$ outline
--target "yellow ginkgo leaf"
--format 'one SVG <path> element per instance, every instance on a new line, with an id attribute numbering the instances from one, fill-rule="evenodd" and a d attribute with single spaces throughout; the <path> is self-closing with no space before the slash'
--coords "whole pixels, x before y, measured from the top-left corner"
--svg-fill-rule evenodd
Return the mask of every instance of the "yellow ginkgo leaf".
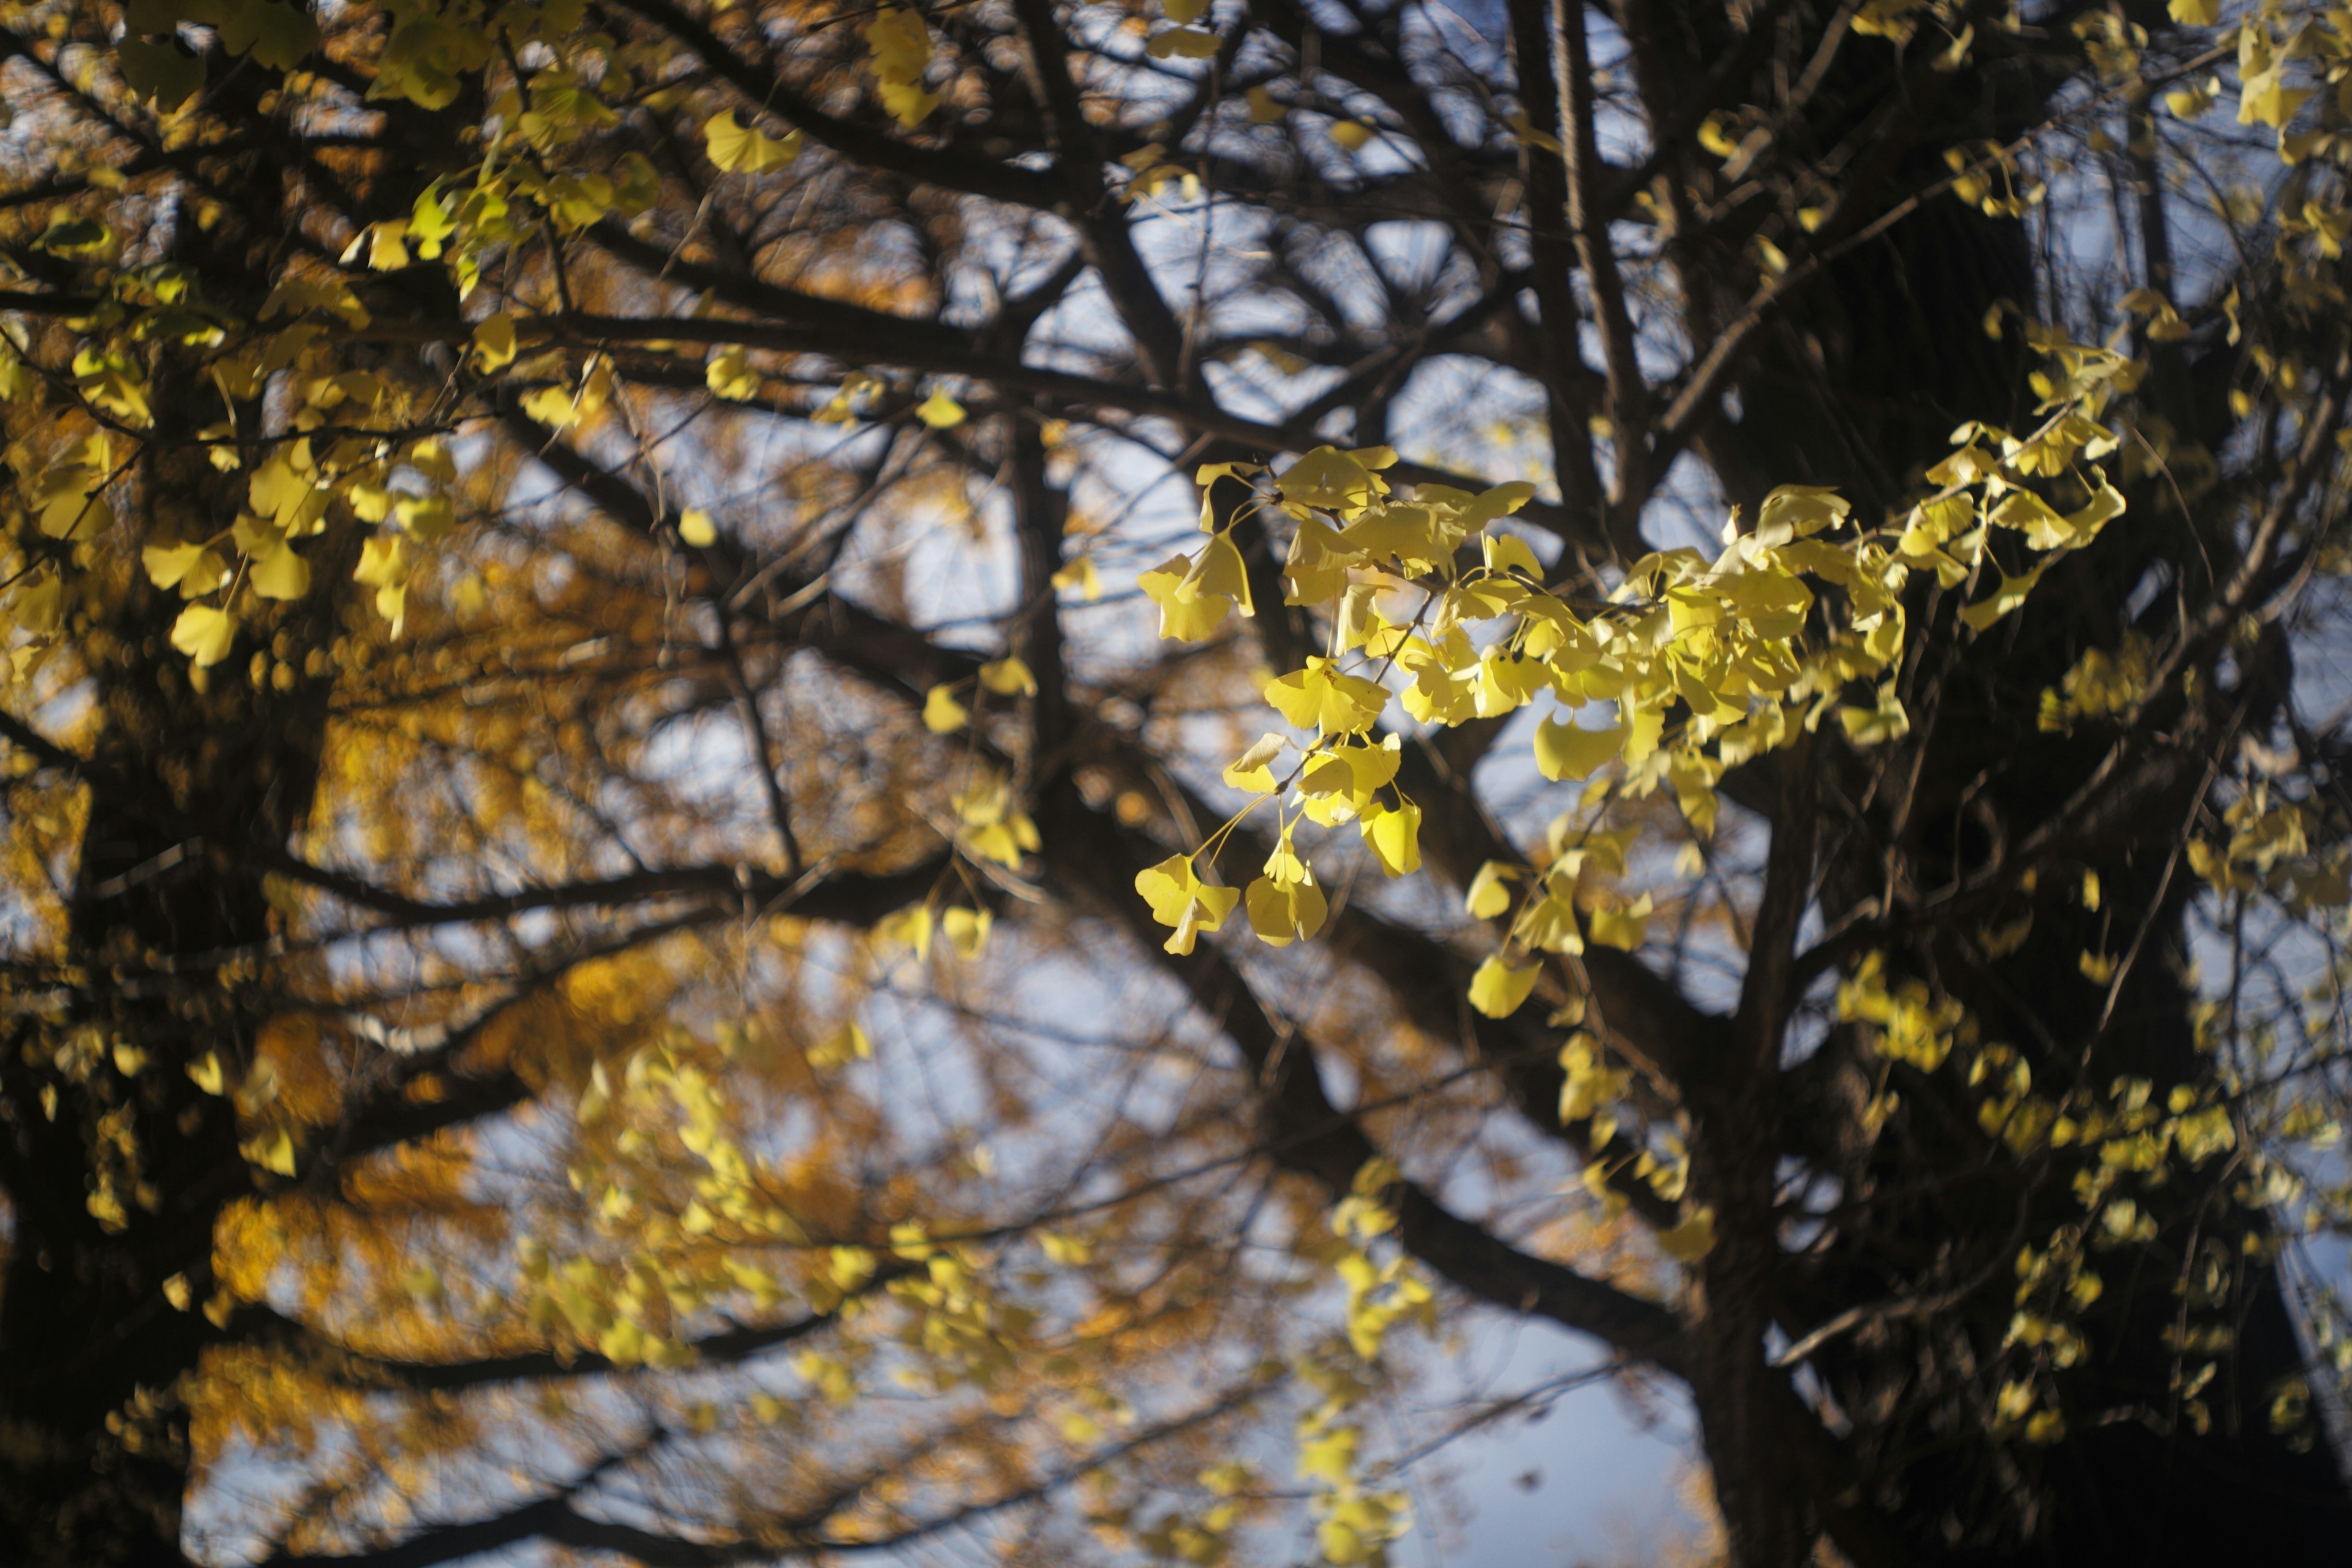
<path id="1" fill-rule="evenodd" d="M 730 401 L 747 401 L 758 395 L 761 384 L 760 374 L 750 366 L 744 350 L 731 346 L 709 363 L 706 370 L 706 384 L 714 395 Z"/>
<path id="2" fill-rule="evenodd" d="M 1100 598 L 1102 591 L 1099 574 L 1091 558 L 1081 555 L 1066 563 L 1051 576 L 1052 586 L 1066 592 L 1076 590 L 1086 601 L 1094 602 Z"/>
<path id="3" fill-rule="evenodd" d="M 1714 1211 L 1711 1206 L 1702 1206 L 1694 1210 L 1675 1226 L 1657 1234 L 1659 1244 L 1670 1258 L 1685 1264 L 1696 1263 L 1708 1254 L 1715 1245 Z"/>
<path id="4" fill-rule="evenodd" d="M 1852 706 L 1839 708 L 1839 718 L 1849 742 L 1859 748 L 1885 744 L 1903 738 L 1909 731 L 1909 718 L 1890 682 L 1880 689 L 1876 707 L 1869 709 Z"/>
<path id="5" fill-rule="evenodd" d="M 754 127 L 742 126 L 732 110 L 713 116 L 705 125 L 707 151 L 713 164 L 722 171 L 755 174 L 790 165 L 800 153 L 803 140 L 798 130 L 790 131 L 782 140 L 769 138 Z"/>
<path id="6" fill-rule="evenodd" d="M 1001 695 L 1035 695 L 1038 689 L 1036 679 L 1024 660 L 1016 657 L 1009 657 L 982 666 L 978 673 L 979 683 L 989 691 Z"/>
<path id="7" fill-rule="evenodd" d="M 1618 755 L 1623 746 L 1627 732 L 1622 725 L 1598 731 L 1586 731 L 1573 724 L 1546 719 L 1539 724 L 1533 742 L 1538 769 L 1548 780 L 1584 779 Z"/>
<path id="8" fill-rule="evenodd" d="M 1486 1017 L 1505 1018 L 1517 1011 L 1527 1000 L 1539 973 L 1539 966 L 1532 963 L 1522 966 L 1510 964 L 1497 954 L 1484 961 L 1473 976 L 1467 996 L 1472 1006 Z"/>
<path id="9" fill-rule="evenodd" d="M 811 1067 L 820 1071 L 828 1071 L 844 1066 L 852 1061 L 870 1058 L 872 1052 L 870 1042 L 860 1026 L 853 1020 L 845 1024 L 821 1042 L 806 1050 L 805 1058 Z"/>
<path id="10" fill-rule="evenodd" d="M 940 921 L 940 929 L 957 957 L 969 961 L 978 958 L 985 947 L 994 918 L 992 910 L 952 907 L 944 911 Z"/>
<path id="11" fill-rule="evenodd" d="M 1176 928 L 1164 948 L 1172 954 L 1188 955 L 1193 952 L 1198 933 L 1217 931 L 1242 899 L 1241 889 L 1210 885 L 1197 879 L 1191 857 L 1179 855 L 1137 873 L 1135 887 L 1150 906 L 1157 921 Z"/>
<path id="12" fill-rule="evenodd" d="M 934 429 L 950 428 L 963 422 L 967 416 L 967 411 L 942 388 L 935 385 L 926 401 L 916 408 L 915 413 L 924 425 Z"/>
<path id="13" fill-rule="evenodd" d="M 941 684 L 933 686 L 927 694 L 922 717 L 924 724 L 934 734 L 946 735 L 962 729 L 969 720 L 969 710 L 954 697 L 951 686 Z"/>
<path id="14" fill-rule="evenodd" d="M 1646 939 L 1647 920 L 1653 907 L 1651 894 L 1645 893 L 1632 903 L 1619 907 L 1596 908 L 1590 912 L 1588 919 L 1591 938 L 1597 943 L 1627 952 L 1637 950 Z"/>
<path id="15" fill-rule="evenodd" d="M 1265 125 L 1279 122 L 1286 114 L 1287 109 L 1274 99 L 1266 88 L 1262 86 L 1250 88 L 1245 95 L 1252 124 Z"/>
<path id="16" fill-rule="evenodd" d="M 277 549 L 254 563 L 249 579 L 256 593 L 261 597 L 277 600 L 298 599 L 307 593 L 310 580 L 310 564 L 289 545 L 280 544 Z"/>
<path id="17" fill-rule="evenodd" d="M 921 14 L 911 9 L 902 10 L 885 6 L 866 26 L 866 33 L 879 95 L 886 110 L 908 130 L 916 127 L 939 105 L 939 99 L 920 86 L 931 56 L 931 39 Z"/>
<path id="18" fill-rule="evenodd" d="M 1381 810 L 1376 804 L 1360 820 L 1360 831 L 1375 854 L 1385 875 L 1391 878 L 1406 875 L 1419 868 L 1421 859 L 1417 835 L 1423 814 L 1417 805 L 1408 799 L 1395 809 Z"/>
<path id="19" fill-rule="evenodd" d="M 1223 770 L 1223 777 L 1227 785 L 1256 795 L 1272 794 L 1277 786 L 1269 767 L 1288 742 L 1281 736 L 1268 731 Z"/>
<path id="20" fill-rule="evenodd" d="M 1579 955 L 1585 950 L 1572 899 L 1566 890 L 1553 890 L 1533 899 L 1512 926 L 1512 939 L 1535 950 Z"/>
<path id="21" fill-rule="evenodd" d="M 148 546 L 142 552 L 142 563 L 152 581 L 159 587 L 178 587 L 184 597 L 194 597 L 215 590 L 226 575 L 226 565 L 218 554 L 200 544 L 184 544 L 174 546 Z"/>
<path id="22" fill-rule="evenodd" d="M 296 1152 L 289 1132 L 282 1127 L 241 1142 L 240 1151 L 249 1163 L 280 1175 L 290 1177 L 296 1173 Z"/>
<path id="23" fill-rule="evenodd" d="M 1245 898 L 1248 919 L 1257 935 L 1271 946 L 1281 947 L 1298 938 L 1311 939 L 1322 927 L 1328 910 L 1325 896 L 1309 874 L 1302 880 L 1283 880 L 1263 876 L 1251 883 Z"/>
<path id="24" fill-rule="evenodd" d="M 708 547 L 716 542 L 716 532 L 712 519 L 707 511 L 698 509 L 688 509 L 680 515 L 677 525 L 680 539 L 688 545 L 698 548 Z"/>
<path id="25" fill-rule="evenodd" d="M 499 370 L 513 361 L 517 353 L 515 320 L 511 314 L 501 311 L 478 323 L 472 333 L 472 358 L 477 370 L 487 374 Z"/>
<path id="26" fill-rule="evenodd" d="M 1305 668 L 1268 683 L 1265 697 L 1291 724 L 1325 734 L 1359 734 L 1370 730 L 1377 722 L 1390 694 L 1379 682 L 1341 673 L 1327 660 L 1310 655 Z"/>
<path id="27" fill-rule="evenodd" d="M 934 917 L 930 907 L 927 904 L 911 907 L 877 923 L 873 929 L 873 935 L 881 941 L 897 943 L 912 949 L 919 959 L 927 959 L 934 929 Z"/>
<path id="28" fill-rule="evenodd" d="M 1176 556 L 1139 577 L 1139 587 L 1161 608 L 1161 637 L 1190 642 L 1205 641 L 1236 607 L 1244 617 L 1255 614 L 1244 565 L 1227 534 L 1213 537 L 1198 557 Z"/>
<path id="29" fill-rule="evenodd" d="M 191 1064 L 185 1069 L 188 1077 L 202 1091 L 209 1095 L 219 1096 L 225 1092 L 225 1071 L 217 1052 L 208 1051 L 201 1061 Z"/>
<path id="30" fill-rule="evenodd" d="M 1501 862 L 1490 860 L 1482 864 L 1471 881 L 1465 899 L 1465 909 L 1472 917 L 1482 920 L 1496 918 L 1510 907 L 1513 897 L 1507 883 L 1519 878 L 1518 870 Z"/>
<path id="31" fill-rule="evenodd" d="M 210 667 L 226 658 L 235 639 L 236 625 L 227 613 L 208 605 L 189 605 L 176 620 L 170 637 L 173 647 L 189 658 L 198 668 Z"/>
<path id="32" fill-rule="evenodd" d="M 1358 121 L 1339 121 L 1332 125 L 1330 134 L 1332 141 L 1344 149 L 1352 153 L 1360 149 L 1370 141 L 1373 133 L 1372 128 Z"/>

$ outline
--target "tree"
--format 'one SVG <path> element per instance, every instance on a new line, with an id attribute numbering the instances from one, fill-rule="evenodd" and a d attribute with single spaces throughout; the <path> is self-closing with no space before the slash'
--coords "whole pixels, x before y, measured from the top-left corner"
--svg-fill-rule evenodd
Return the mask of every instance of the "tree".
<path id="1" fill-rule="evenodd" d="M 436 1563 L 523 1543 L 668 1565 L 842 1554 L 977 1531 L 1007 1551 L 1196 1560 L 1286 1552 L 1300 1494 L 1329 1562 L 1378 1562 L 1409 1518 L 1371 1409 L 1414 1380 L 1441 1299 L 1563 1324 L 1692 1405 L 1735 1563 L 2153 1561 L 2266 1543 L 2312 1561 L 2352 1534 L 2331 1415 L 2347 1324 L 2311 1238 L 2341 1237 L 2347 731 L 2333 688 L 2347 482 L 2343 18 L 2296 5 L 1864 4 L 887 5 L 61 0 L 6 14 L 5 349 L 10 937 L 1 1088 L 0 1538 L 12 1562 Z"/>

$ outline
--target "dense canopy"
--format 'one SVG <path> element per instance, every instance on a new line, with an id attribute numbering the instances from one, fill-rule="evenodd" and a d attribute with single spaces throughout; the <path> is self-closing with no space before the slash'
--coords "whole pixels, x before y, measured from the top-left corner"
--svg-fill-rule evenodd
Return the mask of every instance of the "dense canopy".
<path id="1" fill-rule="evenodd" d="M 1386 1562 L 1416 1550 L 1415 1465 L 1601 1378 L 1685 1407 L 1736 1568 L 2338 1555 L 2348 1546 L 2345 914 L 2352 900 L 2346 499 L 2352 494 L 2352 13 L 2273 0 L 1007 0 L 846 6 L 801 0 L 14 0 L 0 8 L 0 1558 L 47 1567 L 533 1561 Z M 1465 1336 L 1517 1318 L 1571 1330 L 1591 1355 L 1530 1386 L 1471 1390 L 1451 1368 Z"/>

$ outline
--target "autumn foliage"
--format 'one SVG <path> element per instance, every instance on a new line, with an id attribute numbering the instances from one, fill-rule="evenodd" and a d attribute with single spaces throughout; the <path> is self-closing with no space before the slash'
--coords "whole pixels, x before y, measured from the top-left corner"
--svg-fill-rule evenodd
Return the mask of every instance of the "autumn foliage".
<path id="1" fill-rule="evenodd" d="M 1045 1562 L 1391 1562 L 1447 1444 L 1601 1380 L 1685 1408 L 1736 1568 L 2342 1554 L 2352 1310 L 2341 1295 L 2352 744 L 2341 688 L 2352 455 L 2352 13 L 2277 0 L 1399 4 L 1248 0 L 838 6 L 786 0 L 47 0 L 0 6 L 0 735 L 6 865 L 0 1037 L 0 1560 L 37 1565 L 433 1564 L 515 1550 L 667 1567 L 969 1550 Z M 1590 1356 L 1528 1388 L 1467 1393 L 1454 1353 L 1514 1319 L 1570 1330 Z"/>

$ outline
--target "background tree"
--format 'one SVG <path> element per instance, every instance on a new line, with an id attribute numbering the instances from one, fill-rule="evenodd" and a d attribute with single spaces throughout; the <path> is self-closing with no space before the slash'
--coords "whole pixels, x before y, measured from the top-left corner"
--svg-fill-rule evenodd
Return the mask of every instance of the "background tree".
<path id="1" fill-rule="evenodd" d="M 1330 1562 L 1376 1561 L 1409 1518 L 1374 1409 L 1414 1381 L 1441 1299 L 1560 1323 L 1690 1399 L 1735 1563 L 2158 1560 L 2265 1543 L 2315 1560 L 2348 1534 L 2323 1364 L 2347 1342 L 2315 1237 L 2341 1236 L 2343 730 L 2336 678 L 2346 380 L 2343 21 L 2297 5 L 1730 5 L 709 6 L 142 0 L 12 6 L 5 15 L 8 664 L 9 993 L 1 1073 L 0 1545 L 33 1563 L 443 1563 L 517 1545 L 692 1565 L 849 1553 L 962 1535 L 1062 1557 L 1284 1555 L 1303 1510 Z M 1450 1432 L 1542 1405 L 1557 1384 L 1455 1411 Z"/>

